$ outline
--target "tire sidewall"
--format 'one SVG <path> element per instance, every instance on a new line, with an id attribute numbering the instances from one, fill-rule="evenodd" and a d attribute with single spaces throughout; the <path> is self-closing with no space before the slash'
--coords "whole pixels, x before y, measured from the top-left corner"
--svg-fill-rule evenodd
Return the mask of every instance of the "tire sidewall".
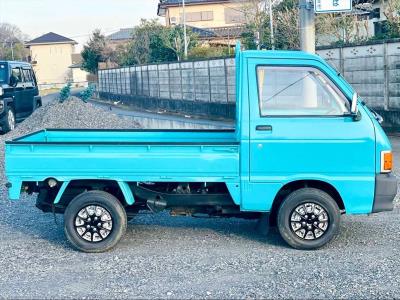
<path id="1" fill-rule="evenodd" d="M 4 133 L 8 133 L 8 132 L 12 131 L 11 124 L 9 122 L 9 114 L 12 113 L 14 117 L 14 127 L 15 129 L 16 122 L 15 115 L 14 111 L 12 107 L 8 106 L 6 114 L 5 122 L 2 125 L 2 130 Z"/>
<path id="2" fill-rule="evenodd" d="M 105 252 L 113 248 L 120 240 L 126 231 L 127 223 L 127 219 L 125 210 L 117 198 L 107 193 L 103 192 L 86 192 L 73 199 L 66 209 L 64 216 L 64 230 L 67 238 L 74 247 L 79 250 L 84 252 L 93 253 Z M 109 212 L 113 221 L 113 227 L 109 236 L 107 236 L 105 240 L 95 243 L 84 240 L 77 232 L 74 225 L 76 216 L 80 210 L 90 205 L 101 206 Z"/>
<path id="3" fill-rule="evenodd" d="M 293 192 L 285 199 L 280 208 L 278 214 L 278 229 L 283 239 L 291 246 L 300 250 L 312 250 L 320 248 L 324 246 L 332 240 L 336 235 L 339 229 L 340 223 L 340 211 L 336 203 L 332 197 L 326 193 L 320 190 L 307 188 Z M 321 237 L 315 240 L 305 240 L 300 238 L 292 231 L 290 223 L 290 216 L 294 209 L 300 205 L 306 203 L 314 203 L 324 208 L 328 215 L 329 219 L 329 226 L 327 232 Z"/>

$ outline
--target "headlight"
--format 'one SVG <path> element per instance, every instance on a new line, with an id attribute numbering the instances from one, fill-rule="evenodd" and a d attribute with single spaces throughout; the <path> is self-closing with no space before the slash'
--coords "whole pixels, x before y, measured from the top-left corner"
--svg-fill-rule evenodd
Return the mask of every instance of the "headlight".
<path id="1" fill-rule="evenodd" d="M 2 87 L 0 87 L 0 96 L 3 96 L 4 92 Z"/>

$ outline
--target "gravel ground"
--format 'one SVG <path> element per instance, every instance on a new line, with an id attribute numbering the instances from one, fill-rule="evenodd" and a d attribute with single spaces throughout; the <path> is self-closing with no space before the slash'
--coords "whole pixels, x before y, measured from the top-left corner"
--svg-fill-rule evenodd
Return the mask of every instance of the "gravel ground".
<path id="1" fill-rule="evenodd" d="M 255 221 L 182 218 L 173 218 L 165 214 L 139 216 L 131 222 L 124 238 L 115 250 L 101 254 L 85 254 L 73 250 L 64 238 L 61 216 L 57 218 L 60 225 L 55 225 L 52 215 L 42 213 L 35 208 L 32 197 L 26 197 L 20 202 L 10 203 L 4 195 L 0 201 L 0 298 L 182 298 L 319 298 L 400 298 L 400 229 L 398 225 L 400 214 L 400 203 L 398 199 L 394 212 L 368 216 L 344 216 L 340 235 L 324 249 L 310 252 L 293 250 L 286 245 L 274 229 L 266 238 L 255 232 Z M 21 125 L 12 136 L 17 136 L 28 130 L 38 129 L 47 122 L 56 127 L 83 127 L 103 124 L 109 116 L 104 115 L 87 124 L 87 106 L 80 104 L 79 121 L 62 121 L 63 117 L 73 113 L 76 108 L 71 102 L 62 106 L 54 105 L 51 109 L 59 112 L 58 116 L 50 117 L 47 113 L 39 111 L 36 125 Z M 400 175 L 400 138 L 392 138 L 397 166 L 396 172 Z M 111 120 L 109 125 L 113 125 L 115 120 Z"/>

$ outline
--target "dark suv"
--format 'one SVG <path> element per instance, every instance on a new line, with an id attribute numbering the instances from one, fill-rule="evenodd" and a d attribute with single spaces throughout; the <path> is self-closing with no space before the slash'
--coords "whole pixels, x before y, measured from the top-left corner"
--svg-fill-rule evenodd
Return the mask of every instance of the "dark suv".
<path id="1" fill-rule="evenodd" d="M 22 121 L 31 115 L 36 109 L 42 105 L 42 101 L 39 92 L 35 75 L 31 65 L 23 62 L 0 61 L 0 126 L 3 133 L 7 133 L 15 128 L 15 124 Z"/>

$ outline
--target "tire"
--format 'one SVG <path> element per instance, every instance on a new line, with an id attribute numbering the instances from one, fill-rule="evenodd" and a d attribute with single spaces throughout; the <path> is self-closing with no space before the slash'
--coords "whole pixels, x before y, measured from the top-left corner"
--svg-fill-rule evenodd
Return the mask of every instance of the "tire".
<path id="1" fill-rule="evenodd" d="M 127 219 L 126 212 L 119 200 L 112 195 L 101 191 L 89 191 L 81 194 L 74 198 L 67 207 L 64 216 L 64 228 L 65 234 L 70 243 L 77 249 L 83 252 L 90 253 L 99 253 L 108 251 L 116 246 L 126 232 L 127 224 Z"/>
<path id="2" fill-rule="evenodd" d="M 2 125 L 2 131 L 3 133 L 7 133 L 15 129 L 16 125 L 15 113 L 12 107 L 8 107 L 7 111 L 7 115 L 3 124 Z"/>
<path id="3" fill-rule="evenodd" d="M 320 248 L 324 246 L 332 240 L 338 232 L 340 225 L 340 211 L 338 205 L 332 197 L 323 191 L 312 188 L 305 188 L 293 192 L 289 194 L 280 207 L 278 213 L 278 217 L 277 221 L 278 229 L 282 237 L 291 247 L 301 250 L 312 250 Z"/>

